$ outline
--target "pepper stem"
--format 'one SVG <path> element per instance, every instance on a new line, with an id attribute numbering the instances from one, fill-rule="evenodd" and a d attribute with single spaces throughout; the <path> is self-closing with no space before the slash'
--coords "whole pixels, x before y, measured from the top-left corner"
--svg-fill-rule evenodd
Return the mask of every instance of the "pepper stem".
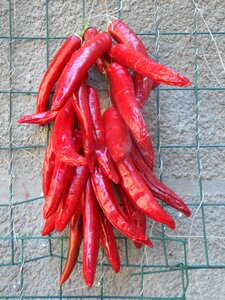
<path id="1" fill-rule="evenodd" d="M 88 21 L 87 23 L 86 19 L 83 19 L 82 21 L 83 25 L 82 29 L 79 34 L 83 39 L 84 32 L 86 31 L 86 29 L 90 27 Z"/>

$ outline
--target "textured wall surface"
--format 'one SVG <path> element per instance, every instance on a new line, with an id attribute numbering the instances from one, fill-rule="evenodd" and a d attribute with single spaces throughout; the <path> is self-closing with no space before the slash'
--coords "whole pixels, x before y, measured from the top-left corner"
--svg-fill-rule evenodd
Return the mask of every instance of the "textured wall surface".
<path id="1" fill-rule="evenodd" d="M 0 261 L 0 299 L 43 298 L 68 299 L 72 296 L 90 296 L 95 299 L 117 296 L 137 299 L 140 295 L 148 299 L 158 297 L 182 297 L 187 279 L 185 269 L 189 269 L 189 283 L 185 299 L 225 299 L 225 132 L 224 128 L 225 112 L 225 50 L 225 21 L 224 17 L 225 7 L 223 0 L 188 1 L 176 0 L 111 1 L 33 0 L 0 0 Z M 138 33 L 149 51 L 150 56 L 184 74 L 190 78 L 192 85 L 187 89 L 176 89 L 166 86 L 160 86 L 158 91 L 153 91 L 143 112 L 154 142 L 156 156 L 155 173 L 190 205 L 192 216 L 188 219 L 171 209 L 166 208 L 176 220 L 177 228 L 173 231 L 148 221 L 148 235 L 160 239 L 154 240 L 155 248 L 137 250 L 131 242 L 123 239 L 118 239 L 122 265 L 121 272 L 115 275 L 100 251 L 95 284 L 91 290 L 87 289 L 82 278 L 82 270 L 80 262 L 61 290 L 57 284 L 67 251 L 67 240 L 59 237 L 67 236 L 67 231 L 62 234 L 53 234 L 52 240 L 41 238 L 43 201 L 41 187 L 41 169 L 48 136 L 48 128 L 29 125 L 19 125 L 16 120 L 24 114 L 33 113 L 35 109 L 36 93 L 45 69 L 62 43 L 62 38 L 82 29 L 82 17 L 86 17 L 90 24 L 103 30 L 107 29 L 106 16 L 110 18 L 119 17 Z M 106 84 L 94 68 L 90 73 L 90 81 L 99 91 L 101 97 L 103 110 L 109 103 L 105 94 Z"/>

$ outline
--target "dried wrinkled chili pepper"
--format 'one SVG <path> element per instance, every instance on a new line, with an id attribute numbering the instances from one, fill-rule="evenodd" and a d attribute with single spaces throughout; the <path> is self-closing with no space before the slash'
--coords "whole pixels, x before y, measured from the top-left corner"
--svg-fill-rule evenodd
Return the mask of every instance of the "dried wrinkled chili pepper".
<path id="1" fill-rule="evenodd" d="M 96 156 L 98 164 L 102 170 L 114 183 L 118 183 L 119 182 L 119 178 L 111 157 L 109 153 L 107 146 L 106 148 L 105 132 L 101 112 L 100 105 L 97 92 L 93 87 L 89 86 L 88 88 L 89 102 L 90 111 L 91 113 L 94 130 L 95 148 Z"/>
<path id="2" fill-rule="evenodd" d="M 44 196 L 46 197 L 49 190 L 50 185 L 53 172 L 54 172 L 55 164 L 55 152 L 54 154 L 52 144 L 52 140 L 50 137 L 49 143 L 46 150 L 45 155 L 44 162 L 42 170 L 42 188 Z"/>
<path id="3" fill-rule="evenodd" d="M 130 129 L 133 135 L 139 146 L 139 148 L 144 156 L 150 167 L 153 168 L 154 160 L 154 153 L 151 141 L 149 136 L 147 127 L 143 118 L 138 104 L 135 98 L 133 82 L 130 75 L 126 69 L 122 66 L 117 63 L 112 63 L 107 70 L 107 74 L 110 82 L 110 86 L 111 92 L 113 96 L 113 100 L 117 107 L 120 114 Z"/>
<path id="4" fill-rule="evenodd" d="M 172 229 L 175 229 L 175 223 L 173 219 L 165 212 L 155 199 L 152 193 L 141 176 L 130 158 L 128 156 L 124 161 L 117 163 L 118 169 L 120 176 L 120 183 L 124 191 L 131 201 L 133 201 L 136 206 L 147 216 L 152 219 L 156 221 L 166 225 Z"/>
<path id="5" fill-rule="evenodd" d="M 43 78 L 38 91 L 38 95 L 36 103 L 36 113 L 41 113 L 46 111 L 48 100 L 51 92 L 55 84 L 59 78 L 64 68 L 70 59 L 75 50 L 76 50 L 81 47 L 81 40 L 77 35 L 73 34 L 65 41 L 56 54 L 46 71 Z"/>
<path id="6" fill-rule="evenodd" d="M 99 204 L 107 218 L 115 228 L 127 237 L 132 240 L 137 242 L 142 243 L 150 247 L 154 247 L 152 243 L 145 235 L 141 233 L 123 212 L 114 194 L 110 181 L 101 170 L 100 168 L 96 166 L 94 171 L 91 175 L 92 184 L 95 192 L 95 194 Z"/>
<path id="7" fill-rule="evenodd" d="M 77 153 L 80 151 L 82 145 L 81 141 L 82 141 L 80 133 L 78 130 L 74 131 L 74 126 L 76 117 L 72 103 L 68 101 L 63 108 L 59 111 L 57 116 L 55 122 L 52 134 L 53 151 L 55 152 L 57 157 L 61 160 L 66 163 L 74 166 L 85 165 L 87 162 L 86 158 Z M 72 140 L 75 139 L 75 141 Z"/>
<path id="8" fill-rule="evenodd" d="M 88 287 L 90 288 L 93 284 L 95 276 L 98 255 L 99 249 L 99 220 L 97 203 L 91 182 L 90 177 L 87 182 L 86 187 L 84 193 L 82 213 L 83 217 L 83 232 L 84 236 L 83 249 L 83 276 Z"/>
<path id="9" fill-rule="evenodd" d="M 112 46 L 109 52 L 110 57 L 115 61 L 132 70 L 142 75 L 147 76 L 153 80 L 159 83 L 163 83 L 169 85 L 185 87 L 190 85 L 189 79 L 169 68 L 154 61 L 140 53 L 127 46 L 123 44 L 117 44 Z"/>
<path id="10" fill-rule="evenodd" d="M 84 154 L 87 160 L 87 163 L 91 172 L 93 172 L 96 158 L 95 153 L 94 129 L 93 126 L 92 118 L 89 105 L 88 92 L 87 85 L 86 87 L 85 81 L 82 81 L 81 85 L 75 93 L 72 102 L 75 111 L 80 125 L 82 136 L 83 148 Z"/>
<path id="11" fill-rule="evenodd" d="M 18 120 L 18 123 L 22 123 L 35 124 L 44 125 L 54 121 L 58 112 L 56 111 L 51 111 L 50 110 L 36 114 L 26 115 L 22 117 Z"/>
<path id="12" fill-rule="evenodd" d="M 69 246 L 66 263 L 63 270 L 62 274 L 60 278 L 60 285 L 61 285 L 68 279 L 74 268 L 76 264 L 78 257 L 81 244 L 83 236 L 83 230 L 82 217 L 80 213 L 78 216 L 73 216 L 70 222 L 70 229 Z"/>
<path id="13" fill-rule="evenodd" d="M 100 239 L 104 249 L 106 255 L 115 272 L 119 272 L 120 268 L 120 258 L 118 249 L 115 236 L 114 234 L 112 225 L 105 216 L 100 207 L 99 210 L 99 221 L 100 235 Z"/>
<path id="14" fill-rule="evenodd" d="M 61 75 L 57 84 L 54 96 L 52 105 L 51 110 L 59 110 L 64 104 L 72 95 L 74 91 L 78 88 L 83 78 L 91 66 L 95 63 L 96 59 L 109 50 L 112 43 L 112 39 L 108 33 L 102 32 L 97 35 L 93 38 L 85 43 L 78 51 L 73 54 L 70 60 L 64 69 Z"/>
<path id="15" fill-rule="evenodd" d="M 52 215 L 57 209 L 60 203 L 66 196 L 65 194 L 69 186 L 73 176 L 74 172 L 74 167 L 69 165 L 62 162 L 58 159 L 56 157 L 54 170 L 53 172 L 49 189 L 46 198 L 45 196 L 45 201 L 43 211 L 43 216 L 45 219 Z"/>
<path id="16" fill-rule="evenodd" d="M 67 197 L 64 200 L 62 204 L 61 208 L 57 217 L 56 223 L 55 225 L 56 231 L 62 231 L 66 226 L 69 222 L 71 218 L 80 207 L 81 202 L 81 198 L 83 190 L 86 184 L 87 178 L 88 180 L 89 171 L 87 166 L 80 166 L 75 168 L 72 180 L 69 188 Z"/>
<path id="17" fill-rule="evenodd" d="M 122 204 L 123 209 L 124 211 L 130 219 L 143 234 L 147 233 L 146 232 L 146 216 L 141 212 L 137 206 L 135 206 L 133 202 L 129 199 L 128 199 L 123 190 L 118 184 L 116 188 L 117 191 Z M 138 243 L 135 242 L 135 246 L 138 248 L 141 248 L 142 244 Z"/>
<path id="18" fill-rule="evenodd" d="M 137 35 L 135 34 L 131 28 L 120 20 L 113 20 L 109 25 L 108 30 L 109 32 L 118 43 L 121 43 L 126 45 L 141 53 L 147 57 L 148 57 L 148 53 L 144 45 Z M 144 105 L 148 98 L 153 88 L 153 81 L 149 78 L 138 73 L 134 72 L 134 85 L 136 100 L 138 101 L 140 108 Z"/>
<path id="19" fill-rule="evenodd" d="M 131 153 L 131 156 L 140 173 L 151 190 L 154 196 L 166 203 L 168 205 L 172 207 L 185 214 L 187 217 L 191 215 L 191 213 L 189 209 L 180 197 L 173 192 L 173 191 L 157 178 L 156 178 L 152 172 L 148 167 L 144 161 L 142 157 L 137 148 L 133 145 Z"/>
<path id="20" fill-rule="evenodd" d="M 131 138 L 130 137 L 129 130 L 125 122 L 115 107 L 108 107 L 104 113 L 103 118 L 104 122 L 105 130 L 106 141 L 107 147 L 112 157 L 115 162 L 120 161 L 126 158 L 129 154 L 131 150 L 132 146 Z"/>
<path id="21" fill-rule="evenodd" d="M 58 210 L 48 218 L 45 222 L 42 232 L 42 236 L 45 236 L 50 234 L 55 228 L 55 221 L 57 217 Z"/>

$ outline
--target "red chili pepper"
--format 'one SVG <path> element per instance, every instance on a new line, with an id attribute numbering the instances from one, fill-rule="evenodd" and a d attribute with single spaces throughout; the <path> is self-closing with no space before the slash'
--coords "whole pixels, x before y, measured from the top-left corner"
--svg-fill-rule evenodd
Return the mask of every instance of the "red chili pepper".
<path id="1" fill-rule="evenodd" d="M 189 79 L 171 69 L 171 68 L 161 65 L 140 53 L 127 46 L 123 44 L 117 44 L 112 46 L 109 52 L 110 57 L 115 61 L 132 70 L 142 75 L 147 76 L 153 80 L 162 83 L 169 85 L 185 87 L 190 85 Z"/>
<path id="2" fill-rule="evenodd" d="M 153 84 L 152 89 L 154 90 L 159 84 L 159 83 L 154 81 Z"/>
<path id="3" fill-rule="evenodd" d="M 49 110 L 44 112 L 36 114 L 26 115 L 22 117 L 18 120 L 18 123 L 38 124 L 41 125 L 47 124 L 54 121 L 58 112 L 56 111 L 49 111 Z"/>
<path id="4" fill-rule="evenodd" d="M 91 182 L 90 177 L 87 182 L 86 187 L 84 194 L 83 208 L 82 212 L 83 218 L 83 230 L 84 234 L 83 251 L 83 276 L 88 287 L 90 288 L 93 284 L 95 276 L 96 269 L 98 256 L 99 246 L 99 220 L 97 203 Z"/>
<path id="5" fill-rule="evenodd" d="M 143 153 L 147 153 L 146 157 L 150 166 L 153 166 L 154 162 L 154 153 L 150 138 L 148 134 L 148 130 L 144 120 L 137 102 L 135 98 L 133 82 L 131 77 L 126 69 L 122 66 L 117 63 L 112 63 L 107 70 L 107 74 L 110 80 L 110 84 L 111 92 L 113 96 L 113 100 L 117 107 L 120 114 L 130 129 L 136 141 L 138 142 L 139 146 L 143 151 Z"/>
<path id="6" fill-rule="evenodd" d="M 50 138 L 50 140 L 46 150 L 43 167 L 42 170 L 42 188 L 44 196 L 46 197 L 49 190 L 50 185 L 53 172 L 54 172 L 55 164 L 55 154 L 53 151 L 52 142 L 52 138 Z"/>
<path id="7" fill-rule="evenodd" d="M 97 200 L 104 213 L 107 218 L 115 228 L 127 237 L 132 240 L 137 242 L 142 243 L 150 247 L 154 247 L 152 243 L 145 235 L 141 233 L 129 219 L 122 210 L 114 194 L 110 180 L 106 177 L 99 167 L 96 166 L 94 171 L 91 175 L 92 184 L 94 189 Z"/>
<path id="8" fill-rule="evenodd" d="M 75 169 L 71 183 L 69 189 L 68 194 L 64 201 L 63 200 L 62 206 L 58 215 L 55 226 L 57 232 L 58 231 L 59 232 L 63 230 L 69 222 L 71 218 L 79 208 L 80 206 L 82 193 L 89 175 L 89 171 L 87 166 L 80 166 Z"/>
<path id="9" fill-rule="evenodd" d="M 133 138 L 132 137 L 133 142 L 136 146 L 140 152 L 144 160 L 151 170 L 153 171 L 154 167 L 154 162 L 151 158 L 150 160 L 149 150 L 144 146 L 139 143 Z M 153 147 L 151 143 L 152 151 L 154 153 Z M 153 157 L 154 159 L 154 155 L 153 153 Z"/>
<path id="10" fill-rule="evenodd" d="M 114 161 L 117 162 L 122 160 L 126 158 L 129 154 L 131 150 L 132 146 L 131 138 L 130 137 L 129 130 L 126 124 L 116 108 L 114 107 L 109 107 L 104 113 L 103 117 L 105 130 L 105 134 L 107 147 Z"/>
<path id="11" fill-rule="evenodd" d="M 54 229 L 55 231 L 55 221 L 56 221 L 59 210 L 59 209 L 61 205 L 60 205 L 56 212 L 49 217 L 45 222 L 42 232 L 42 236 L 44 236 L 49 235 Z"/>
<path id="12" fill-rule="evenodd" d="M 116 170 L 113 163 L 112 159 L 106 146 L 105 133 L 101 112 L 100 105 L 97 92 L 96 91 L 93 87 L 88 87 L 89 101 L 89 105 L 91 113 L 93 125 L 94 127 L 94 134 L 96 149 L 95 148 L 96 153 L 96 157 L 99 165 L 102 170 L 114 183 L 118 183 L 119 182 L 119 178 Z"/>
<path id="13" fill-rule="evenodd" d="M 69 247 L 67 255 L 67 260 L 60 278 L 60 285 L 61 285 L 68 279 L 74 268 L 76 264 L 78 257 L 81 244 L 83 235 L 83 227 L 81 214 L 77 215 L 79 216 L 73 216 L 70 222 L 70 232 Z"/>
<path id="14" fill-rule="evenodd" d="M 55 121 L 52 136 L 53 149 L 59 159 L 64 162 L 71 165 L 76 166 L 81 165 L 85 165 L 87 162 L 86 158 L 78 154 L 81 147 L 81 136 L 79 131 L 74 132 L 74 126 L 76 118 L 73 106 L 71 102 L 72 101 L 68 101 L 63 108 L 59 111 Z M 76 138 L 74 143 L 73 138 Z"/>
<path id="15" fill-rule="evenodd" d="M 98 58 L 97 59 L 95 62 L 96 67 L 97 67 L 101 74 L 106 74 L 107 66 L 107 64 L 111 61 L 106 53 L 104 54 Z M 90 40 L 96 36 L 99 32 L 94 27 L 90 27 L 86 29 L 84 33 L 83 39 L 86 41 Z"/>
<path id="16" fill-rule="evenodd" d="M 112 39 L 108 33 L 102 32 L 97 35 L 92 39 L 88 41 L 76 52 L 72 56 L 70 60 L 64 69 L 59 79 L 55 92 L 52 105 L 51 110 L 59 110 L 64 104 L 72 95 L 73 92 L 78 88 L 80 84 L 82 79 L 89 69 L 101 55 L 108 51 L 112 43 Z"/>
<path id="17" fill-rule="evenodd" d="M 152 172 L 145 163 L 141 155 L 135 146 L 133 146 L 132 149 L 131 156 L 140 173 L 151 190 L 154 196 L 166 203 L 168 205 L 172 207 L 185 214 L 187 217 L 191 215 L 191 213 L 189 209 L 180 197 L 177 195 L 168 187 L 157 178 L 156 178 Z"/>
<path id="18" fill-rule="evenodd" d="M 107 219 L 101 209 L 99 209 L 99 219 L 100 235 L 100 239 L 104 249 L 106 255 L 115 272 L 118 273 L 120 270 L 120 258 L 118 249 L 115 236 L 113 230 L 113 228 L 111 224 Z"/>
<path id="19" fill-rule="evenodd" d="M 134 205 L 130 199 L 128 199 L 123 190 L 118 184 L 116 188 L 120 199 L 122 203 L 122 208 L 123 206 L 124 211 L 129 218 L 144 235 L 146 232 L 146 218 L 145 216 L 139 209 L 136 205 Z M 139 249 L 140 249 L 142 245 L 141 243 L 136 243 L 135 241 L 135 246 Z"/>
<path id="20" fill-rule="evenodd" d="M 84 81 L 83 80 L 79 88 L 75 93 L 72 101 L 81 129 L 83 146 L 84 154 L 87 160 L 87 163 L 91 172 L 93 172 L 96 158 L 95 155 L 95 151 L 94 130 L 93 125 L 92 118 L 89 105 L 88 90 L 86 85 Z"/>
<path id="21" fill-rule="evenodd" d="M 81 40 L 77 35 L 73 34 L 65 41 L 57 53 L 47 69 L 45 73 L 39 88 L 36 106 L 36 112 L 39 113 L 46 111 L 47 103 L 48 103 L 48 99 L 52 90 L 52 89 L 59 78 L 64 68 L 69 61 L 74 51 L 81 47 Z"/>
<path id="22" fill-rule="evenodd" d="M 43 216 L 45 219 L 52 215 L 57 209 L 60 203 L 64 198 L 73 176 L 74 172 L 74 167 L 66 164 L 62 162 L 58 159 L 56 157 L 54 171 L 52 176 L 50 185 L 48 193 L 46 197 L 44 206 L 43 211 Z"/>
<path id="23" fill-rule="evenodd" d="M 144 45 L 137 35 L 133 32 L 131 28 L 130 28 L 120 20 L 113 20 L 110 24 L 108 28 L 109 33 L 110 33 L 117 42 L 120 43 L 124 44 L 132 48 L 138 52 L 141 53 L 147 57 L 148 57 L 148 53 Z M 138 73 L 134 72 L 134 83 L 135 95 L 140 107 L 144 105 L 148 98 L 153 88 L 153 81 L 149 78 Z"/>
<path id="24" fill-rule="evenodd" d="M 117 163 L 118 169 L 120 176 L 120 183 L 123 189 L 126 194 L 135 205 L 147 216 L 152 219 L 156 221 L 164 224 L 170 227 L 172 230 L 175 229 L 175 223 L 173 219 L 165 212 L 155 199 L 152 193 L 141 176 L 130 158 L 128 157 L 123 162 Z"/>

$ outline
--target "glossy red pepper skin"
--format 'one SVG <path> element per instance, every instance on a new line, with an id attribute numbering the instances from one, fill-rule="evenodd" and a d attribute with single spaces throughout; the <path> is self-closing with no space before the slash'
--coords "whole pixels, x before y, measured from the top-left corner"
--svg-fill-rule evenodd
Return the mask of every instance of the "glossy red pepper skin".
<path id="1" fill-rule="evenodd" d="M 107 73 L 110 83 L 111 92 L 113 96 L 113 100 L 120 114 L 130 129 L 135 139 L 138 143 L 140 147 L 146 155 L 147 154 L 145 158 L 148 159 L 148 164 L 153 167 L 154 161 L 154 153 L 151 141 L 148 132 L 148 130 L 142 115 L 138 104 L 135 97 L 134 90 L 133 82 L 131 77 L 127 70 L 122 66 L 117 63 L 113 63 L 108 67 Z"/>
<path id="2" fill-rule="evenodd" d="M 108 150 L 106 146 L 105 134 L 105 130 L 104 128 L 100 105 L 97 92 L 93 87 L 89 86 L 88 88 L 89 100 L 89 105 L 91 113 L 94 130 L 95 148 L 96 156 L 98 164 L 102 170 L 114 183 L 118 183 L 119 182 L 119 178 L 113 162 Z"/>
<path id="3" fill-rule="evenodd" d="M 89 172 L 88 167 L 86 166 L 80 166 L 75 169 L 71 183 L 69 188 L 67 197 L 64 200 L 57 218 L 55 226 L 56 231 L 60 232 L 64 229 L 69 222 L 71 218 L 79 208 L 80 207 L 82 194 L 88 178 Z"/>
<path id="4" fill-rule="evenodd" d="M 98 166 L 96 166 L 94 171 L 91 175 L 92 184 L 94 189 L 97 200 L 104 213 L 107 218 L 115 228 L 127 237 L 132 240 L 137 242 L 142 243 L 150 247 L 154 247 L 150 240 L 137 229 L 125 214 L 121 208 L 116 197 L 115 197 L 110 180 L 108 179 Z"/>
<path id="5" fill-rule="evenodd" d="M 77 35 L 73 34 L 65 41 L 56 54 L 54 58 L 47 69 L 44 75 L 42 80 L 38 91 L 38 95 L 36 103 L 36 113 L 38 113 L 45 112 L 47 108 L 48 99 L 53 88 L 55 84 L 59 78 L 64 68 L 69 61 L 74 51 L 81 47 L 81 40 Z"/>
<path id="6" fill-rule="evenodd" d="M 106 53 L 102 55 L 95 61 L 95 65 L 98 69 L 101 74 L 106 74 L 107 66 L 107 64 L 111 61 Z M 87 41 L 95 37 L 99 32 L 94 27 L 90 27 L 86 29 L 83 36 L 84 41 Z"/>
<path id="7" fill-rule="evenodd" d="M 189 79 L 171 69 L 171 68 L 164 66 L 154 61 L 140 53 L 127 46 L 123 44 L 117 44 L 112 46 L 109 52 L 110 57 L 115 61 L 128 68 L 144 76 L 147 76 L 153 80 L 164 84 L 183 87 L 186 87 L 190 85 Z"/>
<path id="8" fill-rule="evenodd" d="M 83 217 L 83 231 L 84 235 L 83 250 L 83 276 L 86 283 L 89 288 L 92 286 L 94 281 L 97 263 L 99 247 L 99 220 L 97 203 L 91 182 L 90 177 L 87 182 L 85 191 L 84 192 L 84 197 L 82 213 Z"/>
<path id="9" fill-rule="evenodd" d="M 66 192 L 68 188 L 73 177 L 74 171 L 74 167 L 66 164 L 62 162 L 56 158 L 55 163 L 54 171 L 53 172 L 49 189 L 47 195 L 45 199 L 45 202 L 43 210 L 43 215 L 44 219 L 46 219 L 50 216 L 57 210 L 59 206 L 61 201 L 63 201 Z"/>
<path id="10" fill-rule="evenodd" d="M 132 147 L 131 155 L 132 159 L 146 183 L 151 190 L 154 196 L 164 202 L 168 205 L 172 207 L 186 215 L 188 218 L 191 214 L 191 211 L 189 209 L 180 197 L 173 192 L 173 191 L 157 178 L 154 175 L 144 161 L 141 155 L 135 146 Z"/>
<path id="11" fill-rule="evenodd" d="M 44 162 L 42 170 L 42 188 L 44 196 L 45 197 L 46 197 L 49 190 L 50 185 L 53 172 L 54 172 L 55 164 L 55 159 L 56 157 L 54 151 L 53 153 L 52 140 L 50 137 L 50 140 L 46 150 L 45 155 Z"/>
<path id="12" fill-rule="evenodd" d="M 61 75 L 57 84 L 54 96 L 52 105 L 51 110 L 59 110 L 64 104 L 72 95 L 74 91 L 78 88 L 83 78 L 91 66 L 95 63 L 96 59 L 109 50 L 112 43 L 112 39 L 108 33 L 102 32 L 97 35 L 92 39 L 88 41 L 76 52 L 72 56 L 70 60 L 64 69 Z"/>
<path id="13" fill-rule="evenodd" d="M 68 101 L 62 109 L 58 113 L 55 122 L 52 134 L 53 151 L 55 152 L 58 158 L 62 161 L 66 163 L 74 166 L 85 165 L 87 162 L 86 158 L 79 154 L 78 153 L 81 147 L 81 136 L 79 131 L 74 132 L 74 126 L 76 118 L 75 112 L 71 101 Z M 74 137 L 77 140 L 73 141 Z"/>
<path id="14" fill-rule="evenodd" d="M 78 216 L 73 216 L 70 222 L 70 231 L 69 246 L 66 263 L 63 270 L 62 274 L 60 278 L 60 285 L 61 285 L 68 279 L 72 272 L 76 264 L 78 257 L 81 244 L 83 236 L 83 227 L 81 214 L 78 214 Z"/>
<path id="15" fill-rule="evenodd" d="M 105 216 L 101 209 L 99 209 L 99 218 L 100 236 L 100 240 L 104 249 L 104 251 L 111 265 L 117 274 L 120 270 L 120 258 L 118 249 L 115 236 L 113 230 L 113 228 L 111 224 Z"/>
<path id="16" fill-rule="evenodd" d="M 110 24 L 108 28 L 109 32 L 118 43 L 121 43 L 126 45 L 141 53 L 147 57 L 148 57 L 148 53 L 144 45 L 137 35 L 124 23 L 120 20 L 113 20 Z M 138 101 L 140 107 L 143 107 L 149 96 L 153 87 L 153 81 L 149 78 L 138 73 L 134 72 L 134 84 L 136 100 Z"/>
<path id="17" fill-rule="evenodd" d="M 42 232 L 42 236 L 45 236 L 50 234 L 55 228 L 55 221 L 57 217 L 58 210 L 48 218 L 45 222 Z"/>
<path id="18" fill-rule="evenodd" d="M 129 218 L 144 235 L 146 232 L 146 217 L 133 203 L 130 199 L 128 199 L 123 190 L 118 184 L 116 188 L 120 199 L 121 200 L 123 209 L 126 214 Z M 137 243 L 135 241 L 135 244 L 136 248 L 140 249 L 142 245 L 143 244 Z"/>
<path id="19" fill-rule="evenodd" d="M 88 90 L 86 85 L 84 81 L 83 80 L 80 86 L 75 93 L 72 101 L 80 126 L 81 129 L 83 146 L 84 154 L 87 160 L 87 163 L 91 172 L 93 172 L 96 158 L 95 153 L 94 129 L 93 126 L 92 118 L 89 105 Z"/>
<path id="20" fill-rule="evenodd" d="M 155 221 L 159 222 L 166 225 L 172 229 L 175 229 L 175 223 L 173 219 L 165 212 L 155 199 L 152 193 L 139 173 L 139 172 L 129 157 L 124 160 L 123 162 L 117 163 L 118 169 L 120 176 L 120 183 L 124 191 L 129 198 L 141 211 L 144 214 Z"/>
<path id="21" fill-rule="evenodd" d="M 133 136 L 132 138 L 133 144 L 135 144 L 142 156 L 145 162 L 152 171 L 153 171 L 154 167 L 154 150 L 152 144 L 151 142 L 151 157 L 149 154 L 149 149 L 147 148 L 143 145 L 142 145 L 135 140 Z"/>
<path id="22" fill-rule="evenodd" d="M 109 150 L 110 154 L 115 162 L 117 162 L 125 159 L 129 154 L 131 150 L 132 146 L 131 138 L 130 137 L 129 130 L 125 122 L 115 107 L 109 107 L 109 108 L 105 110 L 103 117 L 105 130 L 105 134 L 107 147 Z"/>
<path id="23" fill-rule="evenodd" d="M 44 125 L 54 121 L 58 112 L 56 111 L 49 111 L 49 110 L 44 112 L 36 114 L 26 115 L 22 117 L 18 120 L 18 123 L 22 123 L 35 124 Z"/>

